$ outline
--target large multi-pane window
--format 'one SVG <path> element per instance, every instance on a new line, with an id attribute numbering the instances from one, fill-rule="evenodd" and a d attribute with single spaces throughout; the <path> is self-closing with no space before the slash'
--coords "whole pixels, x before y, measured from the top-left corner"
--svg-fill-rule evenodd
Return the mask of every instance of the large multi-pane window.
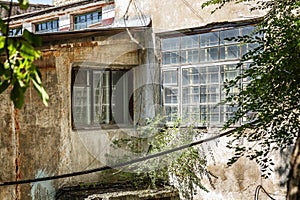
<path id="1" fill-rule="evenodd" d="M 97 10 L 97 11 L 87 13 L 79 15 L 74 16 L 74 30 L 78 30 L 88 28 L 90 25 L 98 23 L 102 21 L 102 12 L 101 10 Z"/>
<path id="2" fill-rule="evenodd" d="M 236 108 L 226 105 L 218 105 L 225 97 L 223 88 L 225 80 L 231 80 L 241 73 L 245 66 L 241 68 L 236 68 L 238 62 L 242 55 L 257 45 L 255 44 L 242 44 L 230 39 L 231 38 L 252 33 L 254 29 L 253 25 L 244 27 L 233 28 L 191 35 L 180 36 L 169 38 L 162 38 L 161 42 L 162 48 L 162 68 L 163 92 L 164 107 L 168 121 L 172 121 L 180 116 L 183 120 L 204 123 L 217 124 L 221 124 L 231 117 L 233 112 Z M 239 91 L 236 89 L 229 92 L 234 93 Z M 240 83 L 242 87 L 244 83 Z"/>
<path id="3" fill-rule="evenodd" d="M 73 68 L 72 73 L 72 106 L 73 126 L 76 128 L 98 126 L 104 124 L 117 124 L 119 125 L 132 123 L 132 103 L 129 101 L 132 94 L 132 74 L 130 71 L 126 71 L 118 70 L 120 71 L 94 69 L 78 68 Z"/>
<path id="4" fill-rule="evenodd" d="M 57 18 L 56 20 L 52 20 L 39 23 L 38 22 L 35 26 L 35 32 L 38 33 L 52 32 L 56 32 L 59 31 L 59 21 Z"/>

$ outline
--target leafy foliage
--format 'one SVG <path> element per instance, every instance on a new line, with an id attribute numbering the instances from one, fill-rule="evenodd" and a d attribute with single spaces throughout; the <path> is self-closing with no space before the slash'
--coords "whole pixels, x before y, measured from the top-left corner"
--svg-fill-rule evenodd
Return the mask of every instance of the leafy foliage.
<path id="1" fill-rule="evenodd" d="M 2 93 L 9 88 L 10 93 L 10 97 L 14 104 L 16 108 L 21 108 L 24 103 L 24 96 L 26 91 L 30 86 L 31 82 L 40 96 L 44 104 L 47 105 L 49 97 L 47 93 L 42 84 L 41 75 L 38 69 L 34 64 L 34 61 L 40 58 L 40 52 L 34 48 L 40 46 L 41 42 L 40 38 L 26 30 L 24 30 L 22 37 L 8 37 L 9 21 L 9 17 L 6 21 L 0 20 L 0 30 L 3 36 L 0 36 L 0 54 L 6 57 L 1 59 L 4 61 L 0 63 L 0 93 Z M 28 0 L 19 0 L 19 4 L 20 8 L 25 9 L 28 7 Z M 8 9 L 10 12 L 10 8 L 5 8 Z"/>
<path id="2" fill-rule="evenodd" d="M 246 118 L 248 122 L 243 124 L 233 132 L 234 140 L 227 146 L 235 149 L 236 154 L 228 163 L 232 164 L 242 156 L 246 156 L 257 161 L 257 163 L 261 166 L 265 176 L 267 176 L 269 167 L 273 165 L 272 160 L 269 158 L 273 150 L 283 150 L 288 148 L 295 142 L 295 138 L 299 137 L 300 127 L 299 119 L 300 95 L 300 20 L 299 12 L 300 2 L 292 0 L 275 0 L 273 1 L 258 1 L 257 6 L 253 9 L 262 9 L 268 11 L 262 21 L 258 23 L 257 28 L 252 35 L 239 38 L 237 40 L 252 44 L 255 43 L 259 45 L 251 51 L 244 55 L 240 64 L 236 67 L 241 67 L 248 63 L 248 67 L 245 72 L 233 80 L 227 82 L 225 88 L 228 96 L 224 103 L 237 107 L 234 117 L 227 122 L 224 128 L 226 129 Z M 212 0 L 207 2 L 204 6 L 217 3 L 221 7 L 225 5 L 229 0 Z M 238 143 L 239 138 L 247 138 L 251 145 L 246 145 L 241 147 Z M 239 82 L 243 79 L 250 79 L 249 83 L 246 87 L 242 87 Z M 240 92 L 236 94 L 230 94 L 230 89 L 238 86 Z M 243 1 L 230 0 L 234 2 L 241 2 Z"/>
<path id="3" fill-rule="evenodd" d="M 190 147 L 179 152 L 175 152 L 153 159 L 136 164 L 131 165 L 128 170 L 134 170 L 139 176 L 143 175 L 149 179 L 150 183 L 149 187 L 155 187 L 164 184 L 168 184 L 169 176 L 173 182 L 174 186 L 178 189 L 182 197 L 186 199 L 192 199 L 198 188 L 208 192 L 208 190 L 202 183 L 204 178 L 206 177 L 213 188 L 212 178 L 217 178 L 207 170 L 206 167 L 207 162 L 206 157 L 199 147 Z M 183 127 L 181 125 L 181 120 L 179 119 L 172 124 L 172 126 L 161 126 L 163 121 L 160 117 L 156 117 L 155 119 L 149 120 L 145 126 L 138 129 L 139 134 L 137 137 L 123 138 L 114 141 L 114 144 L 119 148 L 123 146 L 129 147 L 130 151 L 136 153 L 144 153 L 147 155 L 153 154 L 172 149 L 180 146 L 185 145 L 202 136 L 204 130 L 200 130 L 191 125 Z M 133 159 L 129 157 L 128 160 Z M 144 147 L 148 147 L 145 150 Z"/>

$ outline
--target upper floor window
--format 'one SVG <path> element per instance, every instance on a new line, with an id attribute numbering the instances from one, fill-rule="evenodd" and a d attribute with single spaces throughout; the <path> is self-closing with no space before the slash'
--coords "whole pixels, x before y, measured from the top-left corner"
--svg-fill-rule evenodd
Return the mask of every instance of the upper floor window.
<path id="1" fill-rule="evenodd" d="M 98 23 L 102 21 L 102 12 L 101 10 L 97 10 L 97 11 L 87 13 L 79 15 L 74 16 L 74 30 L 78 30 L 88 28 L 90 25 Z"/>
<path id="2" fill-rule="evenodd" d="M 74 128 L 89 127 L 96 127 L 105 124 L 114 124 L 118 125 L 131 124 L 133 113 L 131 98 L 133 86 L 132 75 L 131 71 L 115 70 L 88 69 L 86 68 L 73 68 L 72 73 L 72 108 L 73 126 Z"/>
<path id="3" fill-rule="evenodd" d="M 9 31 L 9 36 L 18 36 L 22 35 L 22 26 L 19 27 L 14 28 L 10 28 Z"/>
<path id="4" fill-rule="evenodd" d="M 254 30 L 254 26 L 249 26 L 217 31 L 162 39 L 161 43 L 162 47 L 162 64 L 163 98 L 165 111 L 168 121 L 174 121 L 178 116 L 184 120 L 197 122 L 201 123 L 220 124 L 220 125 L 230 118 L 236 108 L 230 106 L 218 104 L 226 97 L 223 89 L 225 80 L 231 80 L 243 72 L 248 67 L 247 65 L 240 68 L 236 68 L 237 63 L 243 54 L 257 46 L 257 44 L 251 44 L 239 43 L 229 38 L 250 34 Z M 247 79 L 240 84 L 241 88 L 247 84 Z M 231 90 L 232 94 L 238 92 L 237 90 Z"/>
<path id="5" fill-rule="evenodd" d="M 35 25 L 35 32 L 38 33 L 52 32 L 56 32 L 59 31 L 59 20 L 57 19 L 55 20 L 47 21 L 39 23 Z"/>

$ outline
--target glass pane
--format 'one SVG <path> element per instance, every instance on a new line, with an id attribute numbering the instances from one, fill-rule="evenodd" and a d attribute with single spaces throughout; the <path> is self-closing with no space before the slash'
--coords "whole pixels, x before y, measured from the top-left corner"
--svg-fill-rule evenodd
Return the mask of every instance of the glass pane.
<path id="1" fill-rule="evenodd" d="M 225 47 L 220 47 L 220 59 L 230 60 L 231 59 L 239 59 L 240 57 L 240 50 L 239 46 L 223 46 Z"/>
<path id="2" fill-rule="evenodd" d="M 173 70 L 171 71 L 164 71 L 163 74 L 163 83 L 167 85 L 177 85 L 177 70 Z"/>
<path id="3" fill-rule="evenodd" d="M 239 75 L 239 71 L 241 70 L 237 69 L 236 70 L 236 65 L 224 65 L 224 76 L 225 80 L 223 81 L 228 81 L 232 80 L 237 76 Z"/>
<path id="4" fill-rule="evenodd" d="M 131 79 L 132 81 L 131 75 L 132 75 L 130 71 L 129 72 L 123 71 L 112 71 L 112 91 L 112 98 L 111 102 L 112 112 L 112 116 L 111 123 L 122 124 L 128 124 L 130 121 L 130 97 L 132 94 L 132 84 Z"/>
<path id="5" fill-rule="evenodd" d="M 89 25 L 93 23 L 92 20 L 92 13 L 88 14 L 86 16 L 86 21 L 87 25 Z"/>
<path id="6" fill-rule="evenodd" d="M 165 103 L 168 104 L 176 104 L 178 101 L 178 89 L 176 88 L 166 88 L 164 89 L 165 97 Z"/>
<path id="7" fill-rule="evenodd" d="M 218 45 L 219 41 L 218 32 L 211 32 L 209 33 L 205 33 L 200 35 L 200 46 L 203 47 L 214 46 Z"/>
<path id="8" fill-rule="evenodd" d="M 188 123 L 199 122 L 200 120 L 200 107 L 198 106 L 183 106 L 183 110 L 182 112 L 183 116 L 183 120 L 187 121 Z"/>
<path id="9" fill-rule="evenodd" d="M 201 62 L 214 61 L 218 60 L 218 47 L 214 47 L 216 48 L 211 48 L 201 49 L 200 54 L 200 60 Z"/>
<path id="10" fill-rule="evenodd" d="M 210 66 L 208 67 L 207 68 L 207 82 L 208 84 L 215 83 L 219 83 L 219 66 Z"/>
<path id="11" fill-rule="evenodd" d="M 217 85 L 208 85 L 207 88 L 208 102 L 213 103 L 219 103 L 220 101 L 219 94 L 220 96 L 220 89 L 219 87 L 221 86 Z"/>
<path id="12" fill-rule="evenodd" d="M 183 85 L 198 84 L 199 84 L 200 79 L 199 75 L 200 76 L 199 70 L 196 68 L 186 68 L 182 70 L 182 75 L 183 73 L 182 80 Z"/>
<path id="13" fill-rule="evenodd" d="M 163 64 L 176 64 L 180 63 L 180 59 L 179 52 L 164 52 L 163 55 Z"/>
<path id="14" fill-rule="evenodd" d="M 200 70 L 200 84 L 206 84 L 207 82 L 207 67 L 201 67 Z"/>
<path id="15" fill-rule="evenodd" d="M 97 71 L 93 73 L 94 99 L 94 121 L 97 123 L 101 124 L 105 123 L 109 123 L 109 119 L 110 115 L 109 113 L 110 93 L 110 86 L 109 88 L 110 83 L 109 72 L 107 71 Z"/>
<path id="16" fill-rule="evenodd" d="M 208 108 L 207 110 L 207 105 L 201 105 L 200 108 L 200 118 L 201 122 L 207 122 L 208 118 L 207 120 L 207 116 L 208 112 L 207 114 Z"/>
<path id="17" fill-rule="evenodd" d="M 209 108 L 209 114 L 208 112 L 209 116 L 209 121 L 213 123 L 213 122 L 217 123 L 220 122 L 220 113 L 219 106 L 214 105 L 210 105 Z"/>
<path id="18" fill-rule="evenodd" d="M 170 50 L 178 50 L 180 47 L 180 39 L 179 37 L 177 38 L 173 38 L 163 39 L 162 42 L 162 49 L 163 51 Z"/>
<path id="19" fill-rule="evenodd" d="M 221 31 L 220 34 L 220 44 L 222 45 L 226 44 L 230 44 L 237 43 L 234 39 L 235 38 L 238 36 L 239 36 L 239 29 L 231 29 L 229 30 Z"/>
<path id="20" fill-rule="evenodd" d="M 197 63 L 199 59 L 199 51 L 197 50 L 183 50 L 185 51 L 181 51 L 181 62 L 184 63 Z"/>
<path id="21" fill-rule="evenodd" d="M 178 109 L 177 106 L 167 106 L 166 104 L 165 108 L 166 118 L 167 121 L 172 122 L 170 121 L 175 121 L 177 118 Z"/>
<path id="22" fill-rule="evenodd" d="M 249 35 L 253 33 L 255 29 L 255 26 L 247 26 L 245 27 L 244 27 L 240 30 L 242 30 L 242 36 Z"/>
<path id="23" fill-rule="evenodd" d="M 208 98 L 207 93 L 207 87 L 205 86 L 201 86 L 200 89 L 200 102 L 202 103 L 206 103 L 207 101 L 207 96 Z"/>
<path id="24" fill-rule="evenodd" d="M 90 124 L 91 123 L 90 112 L 90 107 L 91 109 L 90 102 L 90 89 L 89 87 L 85 87 L 73 86 L 73 101 L 72 108 L 73 106 L 72 112 L 75 125 L 75 126 L 86 125 Z"/>
<path id="25" fill-rule="evenodd" d="M 231 118 L 235 115 L 233 114 L 236 110 L 237 112 L 237 107 L 235 106 L 226 105 L 226 109 L 225 107 L 226 111 L 226 120 L 232 119 Z"/>
<path id="26" fill-rule="evenodd" d="M 199 98 L 200 96 L 200 91 L 199 87 L 190 87 L 190 97 L 191 103 L 196 103 L 196 104 L 200 102 Z"/>
<path id="27" fill-rule="evenodd" d="M 199 46 L 199 36 L 197 35 L 193 35 L 191 36 L 186 36 L 182 37 L 181 49 L 185 49 L 198 48 Z"/>

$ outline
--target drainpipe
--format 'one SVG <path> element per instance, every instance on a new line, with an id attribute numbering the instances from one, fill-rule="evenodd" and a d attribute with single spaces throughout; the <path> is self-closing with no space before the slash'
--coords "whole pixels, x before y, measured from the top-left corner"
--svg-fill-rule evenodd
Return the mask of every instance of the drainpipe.
<path id="1" fill-rule="evenodd" d="M 12 124 L 12 137 L 13 153 L 15 160 L 14 159 L 15 165 L 15 181 L 19 181 L 21 177 L 20 167 L 21 165 L 20 154 L 19 150 L 20 146 L 20 129 L 18 121 L 18 109 L 15 109 L 15 108 L 12 102 L 11 104 L 11 108 Z M 20 185 L 16 184 L 18 185 L 15 185 L 15 200 L 19 200 L 20 198 Z"/>

